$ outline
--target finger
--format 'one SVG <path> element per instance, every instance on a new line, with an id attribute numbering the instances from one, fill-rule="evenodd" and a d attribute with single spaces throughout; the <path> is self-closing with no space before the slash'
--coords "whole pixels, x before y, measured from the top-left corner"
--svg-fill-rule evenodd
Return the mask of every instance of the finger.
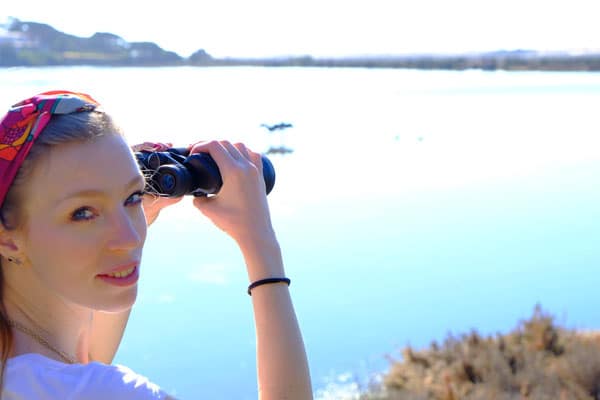
<path id="1" fill-rule="evenodd" d="M 227 140 L 223 140 L 222 142 L 221 140 L 222 145 L 225 147 L 232 157 L 236 160 L 242 160 L 245 158 L 244 157 L 238 149 L 232 144 L 228 141 Z"/>
<path id="2" fill-rule="evenodd" d="M 131 147 L 134 152 L 145 151 L 154 151 L 156 147 L 156 144 L 152 142 L 145 142 L 140 144 L 136 144 L 132 146 Z"/>
<path id="3" fill-rule="evenodd" d="M 263 170 L 262 155 L 259 153 L 254 152 L 249 150 L 249 154 L 251 162 L 257 167 L 261 175 L 263 174 Z"/>
<path id="4" fill-rule="evenodd" d="M 195 197 L 193 200 L 193 205 L 204 214 L 206 215 L 206 212 L 210 210 L 211 204 L 214 200 L 214 199 L 215 198 L 211 197 L 199 196 L 201 197 Z"/>
<path id="5" fill-rule="evenodd" d="M 163 151 L 171 147 L 172 147 L 172 143 L 152 142 L 144 142 L 144 143 L 131 146 L 131 147 L 134 152 L 145 151 Z"/>
<path id="6" fill-rule="evenodd" d="M 160 143 L 155 143 L 157 149 L 153 151 L 164 151 L 172 147 L 172 143 L 166 143 L 158 142 Z"/>
<path id="7" fill-rule="evenodd" d="M 214 161 L 216 162 L 219 169 L 226 170 L 230 169 L 234 167 L 235 160 L 221 142 L 213 140 L 214 141 L 203 142 L 194 144 L 190 150 L 190 154 L 194 154 L 202 152 L 210 154 Z"/>
<path id="8" fill-rule="evenodd" d="M 240 143 L 238 142 L 233 145 L 244 158 L 250 161 L 252 161 L 248 150 L 244 143 Z"/>
<path id="9" fill-rule="evenodd" d="M 198 196 L 193 198 L 193 204 L 196 206 L 200 206 L 212 200 L 213 199 L 207 196 Z"/>
<path id="10" fill-rule="evenodd" d="M 199 141 L 189 144 L 187 147 L 188 152 L 190 152 L 195 145 L 204 144 L 209 142 L 206 140 L 199 140 Z"/>
<path id="11" fill-rule="evenodd" d="M 253 152 L 249 149 L 242 143 L 237 143 L 234 145 L 243 156 L 248 160 L 258 169 L 260 174 L 262 175 L 263 171 L 262 158 L 261 154 Z"/>

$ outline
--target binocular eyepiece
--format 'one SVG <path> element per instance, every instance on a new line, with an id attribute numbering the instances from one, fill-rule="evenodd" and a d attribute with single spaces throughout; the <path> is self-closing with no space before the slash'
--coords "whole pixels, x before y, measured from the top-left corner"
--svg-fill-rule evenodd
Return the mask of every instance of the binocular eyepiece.
<path id="1" fill-rule="evenodd" d="M 221 189 L 223 182 L 217 164 L 208 153 L 197 153 L 190 155 L 187 148 L 171 148 L 160 152 L 140 151 L 134 153 L 140 167 L 146 178 L 146 191 L 166 197 L 177 197 L 185 195 L 204 196 L 217 193 Z M 273 165 L 267 157 L 262 155 L 263 175 L 266 187 L 266 193 L 269 194 L 275 184 L 275 173 Z"/>

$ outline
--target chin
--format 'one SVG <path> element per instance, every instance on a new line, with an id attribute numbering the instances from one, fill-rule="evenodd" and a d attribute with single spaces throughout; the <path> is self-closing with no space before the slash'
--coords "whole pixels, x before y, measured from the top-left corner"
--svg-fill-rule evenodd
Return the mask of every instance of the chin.
<path id="1" fill-rule="evenodd" d="M 126 311 L 131 309 L 136 301 L 137 295 L 137 285 L 121 293 L 115 294 L 108 297 L 105 296 L 94 304 L 93 308 L 99 311 L 110 313 L 117 313 Z"/>

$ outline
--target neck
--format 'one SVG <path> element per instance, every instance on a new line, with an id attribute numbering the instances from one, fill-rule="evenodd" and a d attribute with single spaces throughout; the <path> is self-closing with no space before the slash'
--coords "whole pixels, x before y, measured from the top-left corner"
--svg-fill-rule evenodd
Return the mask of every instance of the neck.
<path id="1" fill-rule="evenodd" d="M 43 303 L 37 303 L 34 296 L 23 296 L 9 285 L 5 285 L 4 301 L 9 319 L 27 329 L 13 329 L 15 339 L 12 356 L 30 353 L 37 353 L 62 362 L 66 361 L 55 351 L 51 350 L 51 347 L 65 354 L 74 361 L 80 363 L 89 363 L 89 348 L 93 314 L 92 310 L 72 304 L 67 304 L 59 297 L 45 298 Z M 26 330 L 32 331 L 51 346 L 45 346 L 40 340 Z M 36 305 L 43 304 L 43 308 Z"/>

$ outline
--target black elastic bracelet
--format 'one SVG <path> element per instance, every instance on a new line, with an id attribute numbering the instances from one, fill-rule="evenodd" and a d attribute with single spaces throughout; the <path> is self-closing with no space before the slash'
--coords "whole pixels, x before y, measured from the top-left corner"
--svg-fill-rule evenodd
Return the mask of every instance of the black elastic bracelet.
<path id="1" fill-rule="evenodd" d="M 251 290 L 256 287 L 261 285 L 275 283 L 281 283 L 281 282 L 285 283 L 289 286 L 291 282 L 292 281 L 288 278 L 265 278 L 267 279 L 262 279 L 251 283 L 248 287 L 247 293 L 251 296 Z"/>

